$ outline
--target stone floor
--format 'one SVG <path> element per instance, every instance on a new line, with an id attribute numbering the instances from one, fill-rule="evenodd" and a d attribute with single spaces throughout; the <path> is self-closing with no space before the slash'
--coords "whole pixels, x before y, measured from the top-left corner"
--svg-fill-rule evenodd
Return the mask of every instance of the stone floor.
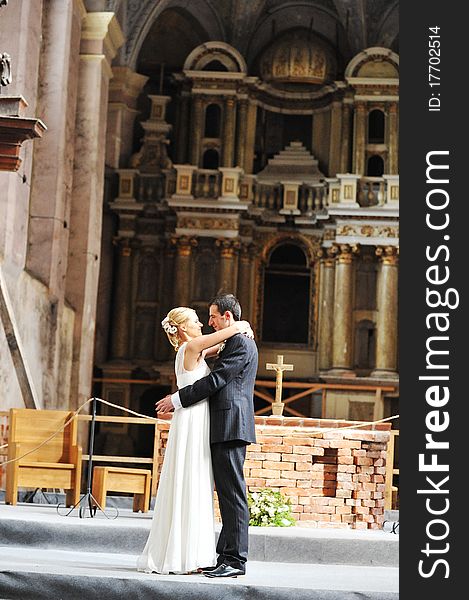
<path id="1" fill-rule="evenodd" d="M 250 557 L 246 575 L 235 579 L 213 580 L 200 575 L 163 575 L 138 573 L 135 567 L 137 556 L 143 548 L 151 523 L 152 512 L 144 514 L 121 508 L 117 519 L 111 521 L 98 512 L 97 518 L 79 518 L 76 509 L 68 517 L 60 516 L 53 505 L 19 504 L 15 507 L 0 504 L 0 600 L 51 600 L 126 599 L 153 599 L 260 600 L 350 600 L 354 599 L 397 600 L 399 593 L 398 558 L 399 535 L 382 531 L 366 531 L 292 528 L 250 528 Z"/>

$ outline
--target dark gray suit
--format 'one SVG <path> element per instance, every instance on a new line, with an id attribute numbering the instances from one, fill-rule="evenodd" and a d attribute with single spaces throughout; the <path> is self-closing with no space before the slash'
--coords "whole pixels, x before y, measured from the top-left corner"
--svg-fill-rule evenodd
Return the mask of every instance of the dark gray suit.
<path id="1" fill-rule="evenodd" d="M 257 347 L 254 341 L 241 334 L 237 334 L 226 341 L 225 347 L 219 355 L 210 374 L 191 385 L 178 390 L 182 407 L 188 407 L 208 397 L 210 404 L 210 431 L 212 460 L 215 484 L 218 496 L 223 526 L 217 543 L 218 563 L 224 563 L 239 568 L 244 568 L 248 553 L 248 534 L 249 514 L 243 469 L 246 452 L 246 445 L 256 441 L 255 431 L 253 395 L 258 363 Z"/>

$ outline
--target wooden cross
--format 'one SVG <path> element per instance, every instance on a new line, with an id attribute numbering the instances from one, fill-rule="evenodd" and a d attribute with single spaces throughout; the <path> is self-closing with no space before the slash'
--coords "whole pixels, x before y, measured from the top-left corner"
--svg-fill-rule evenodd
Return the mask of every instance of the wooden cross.
<path id="1" fill-rule="evenodd" d="M 294 365 L 290 364 L 284 364 L 283 360 L 285 356 L 281 355 L 277 355 L 277 363 L 266 363 L 266 370 L 276 370 L 276 385 L 275 400 L 272 404 L 272 411 L 274 415 L 282 415 L 283 409 L 283 403 L 281 402 L 282 394 L 282 387 L 283 371 L 291 371 L 294 369 Z"/>

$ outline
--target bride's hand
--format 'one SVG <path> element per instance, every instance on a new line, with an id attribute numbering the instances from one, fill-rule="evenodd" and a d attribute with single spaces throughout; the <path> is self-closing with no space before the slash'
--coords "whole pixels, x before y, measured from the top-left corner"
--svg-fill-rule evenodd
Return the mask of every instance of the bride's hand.
<path id="1" fill-rule="evenodd" d="M 244 320 L 236 322 L 239 332 L 243 334 L 252 339 L 254 339 L 254 333 L 249 322 Z"/>

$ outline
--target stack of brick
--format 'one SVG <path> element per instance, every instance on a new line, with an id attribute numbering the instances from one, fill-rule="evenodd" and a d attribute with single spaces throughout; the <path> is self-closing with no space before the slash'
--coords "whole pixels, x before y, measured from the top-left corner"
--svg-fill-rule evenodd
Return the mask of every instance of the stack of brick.
<path id="1" fill-rule="evenodd" d="M 279 491 L 291 501 L 293 513 L 299 526 L 346 528 L 381 528 L 384 517 L 384 504 L 386 453 L 391 424 L 383 423 L 357 428 L 349 428 L 354 422 L 325 419 L 301 419 L 286 417 L 256 417 L 256 427 L 257 443 L 248 446 L 245 468 L 246 484 L 250 492 L 267 488 Z M 159 464 L 161 469 L 170 423 L 162 421 L 158 426 L 160 433 L 160 451 Z"/>

